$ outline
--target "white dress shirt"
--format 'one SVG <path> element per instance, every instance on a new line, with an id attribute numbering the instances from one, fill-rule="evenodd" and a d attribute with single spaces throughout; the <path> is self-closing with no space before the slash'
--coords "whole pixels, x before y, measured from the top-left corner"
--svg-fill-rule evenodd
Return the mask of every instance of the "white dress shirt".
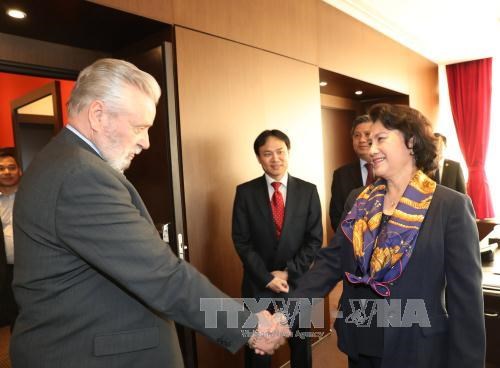
<path id="1" fill-rule="evenodd" d="M 15 197 L 15 193 L 8 195 L 4 194 L 0 192 L 0 216 L 2 224 L 7 262 L 9 264 L 14 264 L 14 252 L 13 231 L 12 216 Z"/>
<path id="2" fill-rule="evenodd" d="M 282 194 L 283 199 L 285 206 L 286 204 L 287 189 L 288 173 L 285 173 L 285 174 L 279 181 L 281 185 L 279 189 Z M 265 174 L 268 190 L 270 201 L 272 198 L 273 193 L 274 195 L 274 189 L 271 183 L 278 181 L 276 180 L 272 178 L 267 174 Z"/>

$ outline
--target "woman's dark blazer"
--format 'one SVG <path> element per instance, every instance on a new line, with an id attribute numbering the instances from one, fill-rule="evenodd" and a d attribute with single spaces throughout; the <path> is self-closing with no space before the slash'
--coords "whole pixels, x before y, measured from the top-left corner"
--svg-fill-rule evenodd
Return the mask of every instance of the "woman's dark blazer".
<path id="1" fill-rule="evenodd" d="M 484 367 L 485 347 L 485 328 L 483 315 L 482 278 L 478 236 L 474 213 L 470 198 L 438 184 L 418 237 L 414 252 L 402 276 L 390 286 L 391 296 L 386 300 L 393 305 L 399 298 L 402 306 L 401 315 L 404 315 L 404 309 L 409 299 L 423 299 L 431 327 L 424 327 L 414 324 L 410 327 L 386 327 L 384 331 L 384 350 L 382 367 L 429 368 L 480 368 Z M 339 348 L 351 357 L 356 358 L 358 354 L 354 336 L 356 325 L 345 321 L 351 310 L 349 299 L 359 299 L 359 287 L 346 281 L 345 272 L 355 273 L 357 267 L 354 259 L 352 245 L 342 231 L 338 231 L 328 246 L 318 253 L 313 268 L 299 280 L 297 289 L 291 297 L 320 297 L 325 295 L 341 280 L 345 280 L 339 306 L 344 318 L 337 318 L 335 325 L 337 331 Z M 350 209 L 361 188 L 352 192 L 345 207 Z M 397 317 L 389 313 L 388 318 Z"/>

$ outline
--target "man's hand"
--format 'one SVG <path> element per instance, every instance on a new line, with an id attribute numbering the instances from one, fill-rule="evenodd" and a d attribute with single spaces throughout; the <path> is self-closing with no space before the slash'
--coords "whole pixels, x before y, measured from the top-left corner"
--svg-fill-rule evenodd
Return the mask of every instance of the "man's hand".
<path id="1" fill-rule="evenodd" d="M 289 288 L 287 281 L 275 276 L 266 286 L 266 288 L 268 288 L 277 293 L 283 292 L 288 294 Z M 277 272 L 282 272 L 280 271 L 274 271 Z"/>
<path id="2" fill-rule="evenodd" d="M 285 343 L 285 338 L 290 337 L 291 333 L 286 322 L 286 318 L 283 324 L 283 315 L 281 315 L 277 318 L 275 318 L 267 311 L 263 311 L 256 314 L 258 318 L 258 326 L 249 340 L 249 344 L 252 349 L 254 349 L 255 353 L 260 355 L 273 354 L 279 347 Z"/>
<path id="3" fill-rule="evenodd" d="M 272 275 L 285 281 L 288 281 L 288 273 L 289 272 L 285 271 L 276 270 L 271 272 Z"/>

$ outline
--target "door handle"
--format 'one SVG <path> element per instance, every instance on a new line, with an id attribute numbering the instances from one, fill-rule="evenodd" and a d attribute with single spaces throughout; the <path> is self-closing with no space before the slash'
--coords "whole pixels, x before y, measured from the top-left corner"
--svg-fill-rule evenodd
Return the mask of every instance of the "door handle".
<path id="1" fill-rule="evenodd" d="M 162 225 L 162 238 L 165 243 L 170 243 L 169 236 L 169 223 Z"/>
<path id="2" fill-rule="evenodd" d="M 178 233 L 180 234 L 177 234 L 178 246 L 178 256 L 179 258 L 184 260 L 185 258 L 185 252 L 188 248 L 188 246 L 187 245 L 183 243 L 183 237 L 182 233 Z"/>
<path id="3" fill-rule="evenodd" d="M 484 312 L 485 317 L 493 318 L 497 318 L 499 317 L 499 313 L 497 312 L 491 312 L 493 313 L 488 312 Z"/>

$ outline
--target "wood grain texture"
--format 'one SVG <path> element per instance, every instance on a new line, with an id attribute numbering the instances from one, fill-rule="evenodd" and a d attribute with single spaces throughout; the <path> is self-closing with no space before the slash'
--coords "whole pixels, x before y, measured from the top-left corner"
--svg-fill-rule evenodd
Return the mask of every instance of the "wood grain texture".
<path id="1" fill-rule="evenodd" d="M 176 24 L 222 37 L 315 64 L 317 64 L 317 12 L 318 0 L 179 0 L 174 0 L 174 19 Z"/>
<path id="2" fill-rule="evenodd" d="M 329 70 L 410 95 L 410 105 L 424 113 L 431 121 L 435 121 L 437 117 L 438 94 L 438 70 L 437 65 L 382 34 L 331 6 L 321 1 L 318 6 L 318 63 L 319 67 Z"/>
<path id="3" fill-rule="evenodd" d="M 86 0 L 91 2 L 120 10 L 164 22 L 169 24 L 173 24 L 173 0 L 146 0 L 148 1 L 140 0 Z"/>

